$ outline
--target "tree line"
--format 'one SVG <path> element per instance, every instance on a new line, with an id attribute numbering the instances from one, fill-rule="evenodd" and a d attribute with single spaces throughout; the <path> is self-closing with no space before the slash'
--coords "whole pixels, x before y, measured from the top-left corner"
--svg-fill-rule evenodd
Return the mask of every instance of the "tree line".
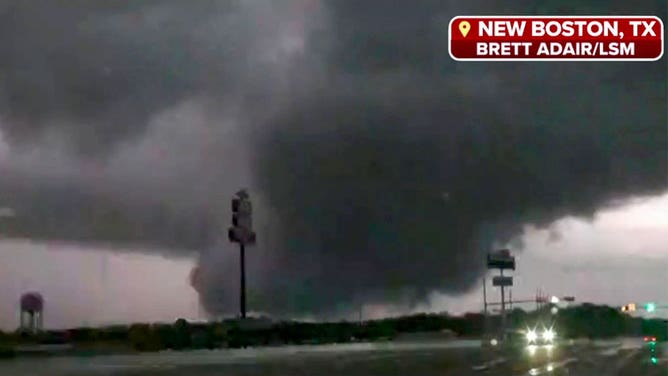
<path id="1" fill-rule="evenodd" d="M 52 345 L 68 345 L 80 352 L 138 351 L 147 352 L 171 349 L 178 350 L 253 347 L 260 346 L 341 343 L 360 341 L 392 340 L 401 333 L 432 332 L 448 330 L 461 337 L 478 337 L 500 326 L 500 317 L 474 313 L 458 316 L 442 313 L 438 314 L 420 314 L 360 322 L 328 322 L 320 323 L 286 322 L 273 323 L 267 320 L 249 319 L 245 321 L 229 320 L 207 323 L 190 323 L 181 318 L 172 324 L 137 324 L 96 328 L 78 328 L 60 331 L 47 331 L 37 334 L 29 334 L 18 331 L 10 333 L 0 333 L 0 355 L 10 355 L 16 346 L 33 344 Z M 560 336 L 568 338 L 601 338 L 650 335 L 666 340 L 666 320 L 634 318 L 614 308 L 589 304 L 583 304 L 552 312 L 550 307 L 529 312 L 519 309 L 513 309 L 506 314 L 509 327 L 522 328 L 541 322 L 549 322 L 555 325 Z"/>

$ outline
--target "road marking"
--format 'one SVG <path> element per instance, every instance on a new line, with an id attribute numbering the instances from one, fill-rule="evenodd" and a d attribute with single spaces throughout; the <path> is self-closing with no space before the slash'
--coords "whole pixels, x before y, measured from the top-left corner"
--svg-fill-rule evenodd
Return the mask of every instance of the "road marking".
<path id="1" fill-rule="evenodd" d="M 538 368 L 533 368 L 529 370 L 527 374 L 531 376 L 535 376 L 547 373 L 551 373 L 557 369 L 565 366 L 571 363 L 577 362 L 579 360 L 576 358 L 569 358 L 559 362 L 549 363 L 546 366 Z"/>
<path id="2" fill-rule="evenodd" d="M 497 365 L 504 363 L 508 360 L 507 359 L 502 357 L 498 358 L 488 362 L 486 362 L 480 365 L 474 366 L 471 368 L 475 371 L 479 371 L 486 370 Z"/>
<path id="3" fill-rule="evenodd" d="M 616 375 L 617 374 L 618 374 L 620 370 L 624 367 L 629 364 L 632 358 L 640 353 L 640 349 L 635 349 L 630 351 L 624 356 L 621 359 L 617 364 L 614 370 Z"/>
<path id="4" fill-rule="evenodd" d="M 98 365 L 94 365 L 90 366 L 91 368 L 110 369 L 136 369 L 153 368 L 168 369 L 172 369 L 176 367 L 173 365 L 146 364 L 100 364 Z"/>
<path id="5" fill-rule="evenodd" d="M 615 356 L 619 354 L 620 349 L 607 349 L 609 350 L 604 350 L 599 352 L 599 355 L 606 357 L 608 357 Z"/>

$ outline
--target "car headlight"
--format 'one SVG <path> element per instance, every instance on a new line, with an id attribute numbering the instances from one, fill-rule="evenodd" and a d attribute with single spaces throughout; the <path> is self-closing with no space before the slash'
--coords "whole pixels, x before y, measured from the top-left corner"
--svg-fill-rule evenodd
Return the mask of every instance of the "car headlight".
<path id="1" fill-rule="evenodd" d="M 534 330 L 530 330 L 526 333 L 526 337 L 527 341 L 531 343 L 536 341 L 538 336 Z"/>
<path id="2" fill-rule="evenodd" d="M 543 339 L 550 342 L 554 340 L 555 336 L 555 334 L 553 330 L 551 329 L 546 329 L 543 333 Z"/>

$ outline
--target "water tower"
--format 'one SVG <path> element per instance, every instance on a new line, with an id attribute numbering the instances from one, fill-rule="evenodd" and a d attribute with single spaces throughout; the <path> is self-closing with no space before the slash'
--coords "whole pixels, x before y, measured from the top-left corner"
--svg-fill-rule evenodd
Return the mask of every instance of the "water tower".
<path id="1" fill-rule="evenodd" d="M 40 293 L 30 292 L 21 296 L 20 303 L 20 329 L 23 331 L 33 333 L 42 330 L 43 326 L 44 302 L 43 298 Z"/>

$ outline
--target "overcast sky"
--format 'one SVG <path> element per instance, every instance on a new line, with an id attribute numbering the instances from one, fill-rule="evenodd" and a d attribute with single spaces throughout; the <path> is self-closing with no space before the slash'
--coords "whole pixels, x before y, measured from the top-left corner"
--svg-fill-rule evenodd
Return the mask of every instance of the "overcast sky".
<path id="1" fill-rule="evenodd" d="M 258 244 L 249 251 L 249 306 L 279 317 L 341 318 L 352 315 L 365 305 L 368 315 L 420 309 L 458 311 L 476 308 L 486 251 L 507 243 L 520 257 L 516 296 L 532 295 L 537 287 L 586 300 L 615 303 L 635 297 L 649 299 L 659 293 L 665 260 L 668 165 L 668 92 L 666 60 L 652 63 L 569 63 L 477 64 L 453 62 L 447 55 L 447 24 L 454 15 L 482 13 L 653 14 L 665 17 L 668 6 L 664 0 L 551 2 L 530 0 L 502 1 L 476 0 L 395 2 L 390 8 L 385 0 L 247 0 L 195 1 L 0 0 L 0 204 L 16 210 L 16 217 L 0 221 L 3 236 L 0 281 L 0 311 L 4 328 L 15 325 L 15 303 L 22 291 L 41 290 L 47 301 L 48 326 L 236 315 L 238 300 L 238 251 L 224 238 L 229 219 L 229 199 L 239 188 L 248 187 L 253 197 Z M 655 199 L 637 204 L 638 197 Z"/>

